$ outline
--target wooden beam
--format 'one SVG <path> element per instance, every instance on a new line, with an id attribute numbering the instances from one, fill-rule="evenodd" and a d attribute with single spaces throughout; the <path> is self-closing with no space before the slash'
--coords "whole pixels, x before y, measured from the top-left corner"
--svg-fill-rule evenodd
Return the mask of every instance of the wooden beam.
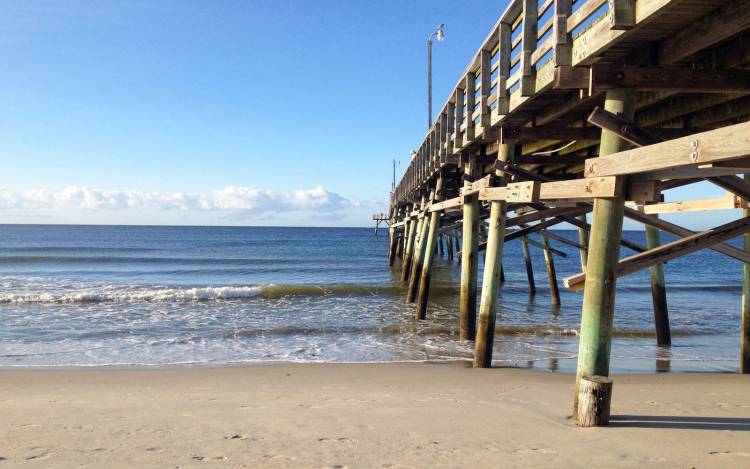
<path id="1" fill-rule="evenodd" d="M 565 127 L 557 125 L 546 125 L 548 126 L 530 127 L 506 126 L 501 129 L 503 139 L 510 139 L 522 141 L 535 140 L 598 140 L 600 131 L 593 127 Z M 516 164 L 520 164 L 518 160 L 520 155 L 517 155 L 514 161 Z"/>
<path id="2" fill-rule="evenodd" d="M 717 198 L 697 200 L 670 202 L 645 205 L 642 210 L 646 214 L 656 214 L 680 212 L 716 210 L 741 208 L 733 195 L 726 196 Z"/>
<path id="3" fill-rule="evenodd" d="M 750 4 L 745 0 L 735 0 L 723 5 L 713 12 L 685 28 L 681 28 L 674 34 L 661 43 L 659 54 L 661 63 L 673 63 L 684 59 L 747 29 L 750 24 Z"/>
<path id="4" fill-rule="evenodd" d="M 615 271 L 617 277 L 628 275 L 656 264 L 665 262 L 739 236 L 750 231 L 750 217 L 744 217 L 727 224 L 686 237 L 647 251 L 620 260 Z M 586 280 L 586 273 L 579 273 L 564 280 L 565 287 L 577 292 L 584 287 Z"/>
<path id="5" fill-rule="evenodd" d="M 693 236 L 696 232 L 658 218 L 654 216 L 647 215 L 637 210 L 625 206 L 624 212 L 625 216 L 635 221 L 651 226 L 680 237 Z M 709 248 L 745 263 L 750 263 L 750 255 L 741 250 L 725 244 L 716 244 Z"/>
<path id="6" fill-rule="evenodd" d="M 588 160 L 587 159 L 585 173 L 587 177 L 595 177 L 632 174 L 661 170 L 677 167 L 706 163 L 731 160 L 750 156 L 750 122 L 746 122 L 656 144 L 624 151 Z"/>
<path id="7" fill-rule="evenodd" d="M 593 65 L 590 69 L 590 76 L 586 76 L 582 70 L 562 72 L 556 84 L 558 89 L 587 89 L 590 95 L 609 89 L 620 87 L 636 88 L 640 91 L 663 91 L 691 93 L 746 93 L 750 88 L 750 71 L 744 70 L 698 69 L 681 66 L 643 67 L 626 67 Z"/>

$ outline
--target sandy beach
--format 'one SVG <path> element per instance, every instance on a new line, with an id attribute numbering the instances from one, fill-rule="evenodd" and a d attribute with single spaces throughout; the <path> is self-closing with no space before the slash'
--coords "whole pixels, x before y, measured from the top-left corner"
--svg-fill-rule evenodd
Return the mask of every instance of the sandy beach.
<path id="1" fill-rule="evenodd" d="M 0 399 L 3 411 L 0 435 L 0 456 L 3 467 L 399 467 L 570 467 L 594 464 L 604 467 L 750 467 L 750 376 L 731 374 L 675 374 L 621 375 L 615 377 L 612 425 L 607 428 L 577 429 L 568 418 L 574 376 L 517 369 L 472 370 L 461 364 L 413 364 L 292 364 L 214 368 L 148 369 L 14 370 L 0 372 Z"/>

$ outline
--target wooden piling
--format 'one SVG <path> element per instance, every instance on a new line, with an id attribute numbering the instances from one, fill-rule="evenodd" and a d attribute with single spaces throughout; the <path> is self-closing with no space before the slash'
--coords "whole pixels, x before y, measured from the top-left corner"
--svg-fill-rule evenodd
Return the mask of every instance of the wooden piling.
<path id="1" fill-rule="evenodd" d="M 489 226 L 486 249 L 480 306 L 473 365 L 476 368 L 491 368 L 496 316 L 497 301 L 501 282 L 502 268 L 502 256 L 504 244 L 507 205 L 505 201 L 492 201 L 490 209 Z M 513 157 L 514 142 L 506 141 L 499 143 L 498 160 L 503 161 L 511 161 Z M 502 173 L 496 172 L 499 187 L 505 185 Z"/>
<path id="2" fill-rule="evenodd" d="M 527 276 L 529 287 L 529 292 L 532 296 L 536 292 L 535 283 L 533 272 L 533 267 L 529 250 L 527 237 L 522 235 L 521 240 L 522 250 L 524 259 Z"/>
<path id="3" fill-rule="evenodd" d="M 388 261 L 388 265 L 393 267 L 396 256 L 397 248 L 397 235 L 395 226 L 389 226 L 389 240 Z"/>
<path id="4" fill-rule="evenodd" d="M 465 341 L 474 340 L 476 331 L 476 301 L 477 289 L 479 217 L 479 201 L 477 193 L 465 197 L 463 205 L 463 227 L 461 257 L 460 295 L 460 313 L 459 336 L 460 340 Z M 476 156 L 470 155 L 464 166 L 464 187 L 468 187 L 477 177 L 478 171 Z"/>
<path id="5" fill-rule="evenodd" d="M 406 281 L 410 272 L 412 260 L 412 255 L 415 237 L 416 235 L 416 220 L 411 218 L 411 210 L 407 211 L 408 219 L 406 229 L 407 233 L 406 234 L 401 278 L 402 282 Z"/>
<path id="6" fill-rule="evenodd" d="M 452 237 L 449 233 L 447 236 L 447 257 L 449 261 L 453 260 L 454 255 L 453 246 L 453 239 Z"/>
<path id="7" fill-rule="evenodd" d="M 426 318 L 427 305 L 429 294 L 429 288 L 431 277 L 431 272 L 435 250 L 436 238 L 439 227 L 441 212 L 435 211 L 430 214 L 429 229 L 427 233 L 426 240 L 427 245 L 420 275 L 416 308 L 416 320 L 422 320 Z M 440 200 L 440 195 L 442 191 L 443 181 L 442 175 L 437 180 L 433 194 L 432 203 L 436 202 Z"/>
<path id="8" fill-rule="evenodd" d="M 422 217 L 417 241 L 415 243 L 415 247 L 407 294 L 407 302 L 411 303 L 415 302 L 421 275 L 423 261 L 428 251 L 427 246 L 428 235 L 430 228 L 430 222 L 431 218 L 423 213 L 421 216 Z M 434 200 L 435 194 L 434 186 L 430 192 L 429 201 Z M 434 251 L 434 243 L 430 249 L 430 257 Z M 424 212 L 426 205 L 426 200 L 422 207 L 422 212 Z"/>
<path id="9" fill-rule="evenodd" d="M 438 240 L 439 255 L 442 257 L 446 256 L 445 255 L 444 243 L 443 234 L 439 235 Z"/>
<path id="10" fill-rule="evenodd" d="M 671 336 L 664 274 L 663 267 L 663 263 L 659 263 L 650 267 L 650 274 L 654 316 L 656 338 L 658 346 L 667 346 L 671 345 Z M 653 249 L 661 246 L 660 231 L 656 228 L 646 224 L 645 229 L 647 245 L 647 249 Z M 655 213 L 653 216 L 658 217 Z"/>
<path id="11" fill-rule="evenodd" d="M 584 292 L 579 342 L 579 350 L 573 412 L 577 421 L 580 380 L 584 376 L 608 376 L 617 275 L 615 271 L 618 262 L 624 210 L 624 197 L 596 198 L 594 204 L 586 272 L 587 279 Z M 632 122 L 634 112 L 631 91 L 621 88 L 614 88 L 606 92 L 605 110 L 618 114 L 627 120 Z M 627 149 L 627 143 L 608 130 L 602 130 L 599 157 Z"/>
<path id="12" fill-rule="evenodd" d="M 577 426 L 584 427 L 607 426 L 609 422 L 613 381 L 609 378 L 601 376 L 585 376 L 581 378 L 579 389 L 578 399 Z"/>
<path id="13" fill-rule="evenodd" d="M 741 330 L 740 372 L 744 374 L 750 374 L 750 264 L 743 263 L 743 282 Z M 743 245 L 744 251 L 750 253 L 750 233 L 746 233 L 743 237 Z M 743 212 L 744 217 L 750 216 L 750 209 L 744 207 Z M 745 174 L 744 179 L 750 182 L 750 174 Z"/>
<path id="14" fill-rule="evenodd" d="M 550 291 L 551 303 L 554 306 L 558 306 L 561 304 L 560 297 L 553 256 L 550 250 L 548 237 L 542 234 L 542 243 L 544 247 L 543 251 L 544 255 Z"/>

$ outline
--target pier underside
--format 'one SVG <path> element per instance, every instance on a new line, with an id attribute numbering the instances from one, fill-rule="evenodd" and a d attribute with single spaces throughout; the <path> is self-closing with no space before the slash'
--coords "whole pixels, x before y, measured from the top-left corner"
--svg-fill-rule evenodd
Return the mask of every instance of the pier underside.
<path id="1" fill-rule="evenodd" d="M 609 361 L 617 278 L 644 269 L 650 269 L 657 344 L 671 345 L 663 262 L 705 248 L 723 253 L 728 261 L 745 263 L 741 317 L 740 372 L 750 373 L 750 184 L 743 176 L 750 168 L 750 2 L 718 0 L 514 0 L 506 9 L 459 80 L 391 197 L 389 264 L 400 258 L 404 281 L 410 285 L 408 301 L 417 301 L 417 320 L 429 319 L 428 304 L 430 274 L 435 250 L 461 261 L 460 339 L 475 341 L 474 367 L 491 367 L 497 298 L 502 279 L 503 242 L 521 241 L 529 275 L 529 289 L 535 288 L 528 258 L 529 244 L 543 249 L 553 302 L 558 301 L 554 243 L 562 242 L 579 248 L 582 271 L 571 273 L 562 282 L 566 288 L 583 293 L 577 381 L 584 384 L 573 398 L 579 425 L 606 425 L 606 419 L 588 417 L 608 413 Z M 742 209 L 741 219 L 698 233 L 659 218 L 660 213 Z M 722 198 L 663 202 L 670 190 L 706 180 L 726 192 Z M 646 246 L 625 241 L 621 235 L 624 217 L 646 226 Z M 564 222 L 580 230 L 576 243 L 547 230 Z M 725 242 L 744 235 L 744 250 L 732 247 Z M 679 237 L 675 242 L 660 244 L 660 231 Z M 478 255 L 484 253 L 484 279 L 478 280 Z M 533 233 L 541 234 L 541 243 L 529 237 Z M 481 302 L 477 300 L 477 284 L 481 285 Z"/>

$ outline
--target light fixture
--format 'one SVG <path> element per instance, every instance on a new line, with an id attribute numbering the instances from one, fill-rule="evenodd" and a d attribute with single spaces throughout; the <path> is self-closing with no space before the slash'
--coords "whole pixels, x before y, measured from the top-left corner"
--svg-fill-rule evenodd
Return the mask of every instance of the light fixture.
<path id="1" fill-rule="evenodd" d="M 441 23 L 436 28 L 435 36 L 436 40 L 441 42 L 445 40 L 444 27 L 445 25 Z"/>

